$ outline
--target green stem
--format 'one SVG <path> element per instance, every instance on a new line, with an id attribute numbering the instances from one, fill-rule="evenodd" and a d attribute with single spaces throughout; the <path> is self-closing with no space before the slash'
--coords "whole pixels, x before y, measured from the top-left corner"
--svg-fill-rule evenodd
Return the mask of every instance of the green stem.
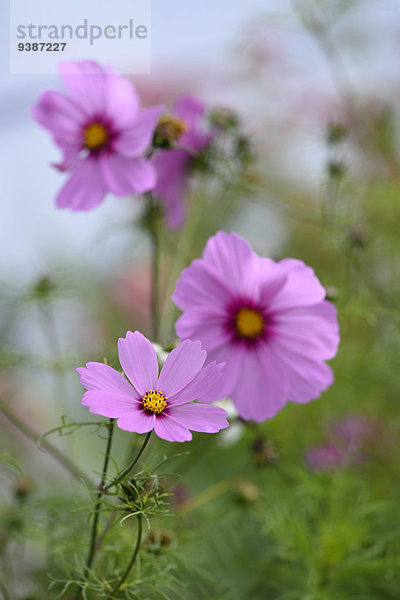
<path id="1" fill-rule="evenodd" d="M 94 512 L 94 517 L 92 527 L 91 537 L 89 551 L 84 573 L 84 577 L 86 578 L 93 562 L 95 553 L 97 534 L 97 530 L 100 513 L 101 503 L 101 499 L 104 492 L 104 486 L 107 474 L 114 428 L 115 419 L 110 419 L 108 427 L 108 435 L 107 444 L 103 467 L 101 480 L 96 499 L 97 500 Z"/>
<path id="2" fill-rule="evenodd" d="M 149 229 L 151 245 L 152 266 L 151 289 L 151 323 L 152 337 L 153 341 L 157 342 L 159 337 L 160 321 L 160 309 L 159 286 L 160 262 L 160 245 L 159 226 L 157 210 L 157 205 L 151 193 L 147 193 L 146 197 L 148 201 L 149 213 Z"/>
<path id="3" fill-rule="evenodd" d="M 4 598 L 4 600 L 11 600 L 11 596 L 8 593 L 5 584 L 2 583 L 0 579 L 0 591 L 2 594 Z"/>
<path id="4" fill-rule="evenodd" d="M 96 541 L 95 548 L 95 553 L 99 552 L 100 549 L 104 539 L 106 535 L 110 529 L 113 524 L 114 521 L 117 514 L 117 511 L 113 511 L 108 519 L 102 532 L 98 537 Z"/>
<path id="5" fill-rule="evenodd" d="M 45 449 L 52 457 L 76 479 L 80 481 L 84 481 L 90 487 L 94 487 L 93 483 L 81 469 L 77 466 L 66 456 L 48 441 L 44 439 L 41 443 L 41 447 Z M 12 409 L 5 400 L 0 398 L 0 412 L 22 433 L 29 439 L 34 442 L 37 443 L 42 436 L 21 419 Z"/>
<path id="6" fill-rule="evenodd" d="M 117 593 L 127 578 L 135 562 L 141 544 L 142 532 L 142 519 L 140 514 L 138 517 L 138 529 L 136 542 L 133 554 L 129 563 L 127 567 L 116 586 L 115 586 L 110 595 L 113 596 Z"/>
<path id="7" fill-rule="evenodd" d="M 138 461 L 140 457 L 145 449 L 149 441 L 152 431 L 149 431 L 146 435 L 145 439 L 138 453 L 131 462 L 114 480 L 104 487 L 104 491 L 108 491 L 109 489 L 117 484 L 127 476 L 131 471 Z"/>

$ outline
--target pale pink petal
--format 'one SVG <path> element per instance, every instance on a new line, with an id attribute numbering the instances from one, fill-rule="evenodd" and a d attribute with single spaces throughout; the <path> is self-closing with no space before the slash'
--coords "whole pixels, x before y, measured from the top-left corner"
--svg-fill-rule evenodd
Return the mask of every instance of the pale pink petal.
<path id="1" fill-rule="evenodd" d="M 91 413 L 98 414 L 110 418 L 118 418 L 125 414 L 137 411 L 141 403 L 133 397 L 116 393 L 95 389 L 86 391 L 81 402 L 82 405 L 88 407 Z"/>
<path id="2" fill-rule="evenodd" d="M 294 402 L 299 403 L 306 403 L 316 398 L 333 383 L 333 373 L 331 368 L 322 361 L 300 353 L 290 352 L 285 347 L 283 351 L 281 346 L 275 342 L 271 346 L 273 354 L 280 362 L 284 370 L 284 376 L 289 385 L 288 398 Z"/>
<path id="3" fill-rule="evenodd" d="M 287 275 L 287 279 L 286 283 L 280 291 L 271 299 L 270 308 L 271 312 L 278 312 L 293 308 L 313 305 L 319 303 L 325 299 L 325 290 L 320 283 L 315 274 L 312 268 L 305 265 L 302 261 L 293 259 L 286 259 L 278 262 L 281 272 Z"/>
<path id="4" fill-rule="evenodd" d="M 106 194 L 106 190 L 97 159 L 90 155 L 84 159 L 79 161 L 72 170 L 70 177 L 58 194 L 56 201 L 57 207 L 62 208 L 67 207 L 74 211 L 82 211 L 92 209 L 101 203 Z"/>
<path id="5" fill-rule="evenodd" d="M 167 441 L 176 442 L 183 442 L 192 440 L 192 435 L 188 429 L 179 423 L 170 418 L 168 415 L 158 416 L 155 420 L 155 424 L 154 429 L 157 436 Z"/>
<path id="6" fill-rule="evenodd" d="M 189 129 L 196 129 L 200 119 L 204 117 L 206 108 L 204 102 L 198 97 L 191 95 L 183 95 L 178 100 L 175 105 L 173 112 L 181 118 L 186 124 Z"/>
<path id="7" fill-rule="evenodd" d="M 222 274 L 217 272 L 214 266 L 201 259 L 197 259 L 192 262 L 190 266 L 183 270 L 177 283 L 175 291 L 172 298 L 176 305 L 183 310 L 191 308 L 195 306 L 210 305 L 214 307 L 224 308 L 232 302 L 232 293 L 229 287 L 229 280 L 224 279 Z"/>
<path id="8" fill-rule="evenodd" d="M 185 404 L 194 400 L 201 400 L 202 397 L 215 391 L 216 387 L 220 387 L 221 376 L 224 367 L 224 363 L 218 364 L 214 361 L 202 369 L 195 379 L 179 392 L 171 397 L 170 395 L 168 398 L 168 405 L 175 406 Z"/>
<path id="9" fill-rule="evenodd" d="M 129 413 L 128 412 L 124 414 L 118 419 L 117 424 L 120 429 L 133 432 L 140 433 L 147 433 L 153 429 L 154 429 L 156 421 L 156 415 L 152 414 L 148 414 L 145 410 L 139 409 L 141 410 L 136 410 Z"/>
<path id="10" fill-rule="evenodd" d="M 132 83 L 125 78 L 118 74 L 108 67 L 105 78 L 104 97 L 104 112 L 112 119 L 113 125 L 117 130 L 123 130 L 128 127 L 132 126 L 135 121 L 139 118 L 139 111 L 140 101 L 138 96 Z"/>
<path id="11" fill-rule="evenodd" d="M 226 310 L 216 306 L 197 306 L 188 310 L 179 317 L 175 324 L 176 332 L 180 339 L 199 339 L 207 350 L 208 353 L 214 351 L 232 340 L 233 335 L 226 324 L 229 319 L 229 315 Z"/>
<path id="12" fill-rule="evenodd" d="M 151 162 L 143 157 L 130 158 L 107 151 L 103 151 L 100 156 L 100 160 L 103 178 L 109 191 L 118 196 L 127 196 L 133 193 L 142 193 L 153 188 L 156 182 L 156 172 Z"/>
<path id="13" fill-rule="evenodd" d="M 283 368 L 267 347 L 260 346 L 245 353 L 242 368 L 235 388 L 231 397 L 241 417 L 246 420 L 253 420 L 259 422 L 272 418 L 286 403 L 288 391 L 288 385 Z"/>
<path id="14" fill-rule="evenodd" d="M 137 331 L 134 332 L 128 331 L 125 338 L 118 339 L 118 351 L 120 363 L 125 373 L 135 388 L 143 396 L 148 390 L 157 389 L 158 371 L 158 363 L 156 353 L 150 341 Z"/>
<path id="15" fill-rule="evenodd" d="M 288 275 L 280 270 L 279 265 L 268 259 L 263 259 L 257 256 L 260 268 L 258 275 L 258 291 L 257 300 L 260 306 L 267 312 L 270 310 L 272 298 L 281 291 L 286 284 Z M 264 261 L 268 261 L 267 265 Z M 268 269 L 264 267 L 268 265 Z"/>
<path id="16" fill-rule="evenodd" d="M 173 112 L 181 118 L 185 122 L 187 129 L 179 141 L 179 146 L 188 150 L 189 154 L 195 154 L 205 150 L 212 140 L 213 136 L 205 128 L 205 118 L 206 106 L 198 97 L 187 95 L 180 98 L 175 107 Z"/>
<path id="17" fill-rule="evenodd" d="M 133 396 L 136 398 L 138 394 L 132 386 L 123 376 L 123 375 L 111 367 L 105 364 L 96 362 L 88 362 L 85 367 L 77 368 L 76 370 L 80 375 L 80 384 L 88 390 L 96 389 L 130 397 Z"/>
<path id="18" fill-rule="evenodd" d="M 106 70 L 99 64 L 94 61 L 70 61 L 58 65 L 58 69 L 64 84 L 76 104 L 78 104 L 86 116 L 100 115 L 104 113 L 107 83 Z"/>
<path id="19" fill-rule="evenodd" d="M 143 153 L 149 146 L 152 140 L 159 116 L 163 111 L 162 107 L 147 109 L 140 112 L 137 118 L 132 125 L 122 130 L 113 143 L 113 150 L 128 157 L 135 157 Z"/>
<path id="20" fill-rule="evenodd" d="M 285 351 L 303 354 L 321 360 L 329 360 L 336 355 L 340 339 L 336 308 L 328 300 L 309 308 L 301 308 L 276 314 L 271 324 L 271 333 L 275 342 Z"/>
<path id="21" fill-rule="evenodd" d="M 205 394 L 201 398 L 201 402 L 213 402 L 231 396 L 238 384 L 239 379 L 242 375 L 244 360 L 246 352 L 246 347 L 242 344 L 232 343 L 224 346 L 207 357 L 221 362 L 224 361 L 225 365 L 223 369 L 221 378 L 216 387 Z"/>
<path id="22" fill-rule="evenodd" d="M 42 126 L 49 130 L 55 135 L 61 135 L 65 138 L 74 141 L 81 138 L 81 130 L 85 117 L 80 108 L 70 97 L 58 91 L 49 90 L 42 93 L 38 101 L 32 108 L 32 115 Z"/>
<path id="23" fill-rule="evenodd" d="M 181 425 L 193 431 L 209 433 L 215 433 L 229 426 L 227 419 L 227 412 L 221 408 L 206 404 L 192 403 L 178 406 L 172 406 L 169 411 L 169 416 Z"/>
<path id="24" fill-rule="evenodd" d="M 178 345 L 168 356 L 162 368 L 159 378 L 158 389 L 164 393 L 168 398 L 175 395 L 192 381 L 199 373 L 203 366 L 207 356 L 206 351 L 202 350 L 200 341 L 185 340 Z"/>
<path id="25" fill-rule="evenodd" d="M 152 160 L 157 172 L 157 182 L 153 192 L 161 202 L 165 205 L 166 219 L 168 226 L 174 229 L 180 227 L 183 223 L 186 211 L 185 195 L 189 179 L 188 169 L 190 160 L 190 156 L 183 150 L 176 149 L 172 150 L 158 151 L 154 156 Z"/>
<path id="26" fill-rule="evenodd" d="M 208 240 L 203 255 L 203 259 L 215 267 L 219 274 L 222 274 L 234 289 L 241 289 L 244 277 L 249 261 L 253 255 L 253 251 L 248 243 L 234 232 L 230 233 L 220 231 Z"/>
<path id="27" fill-rule="evenodd" d="M 63 152 L 63 156 L 61 161 L 57 163 L 51 163 L 55 168 L 61 172 L 71 171 L 77 164 L 81 160 L 80 155 L 81 148 L 81 144 L 65 144 L 63 139 L 57 137 L 59 136 L 54 136 L 54 140 L 57 145 L 61 148 Z"/>

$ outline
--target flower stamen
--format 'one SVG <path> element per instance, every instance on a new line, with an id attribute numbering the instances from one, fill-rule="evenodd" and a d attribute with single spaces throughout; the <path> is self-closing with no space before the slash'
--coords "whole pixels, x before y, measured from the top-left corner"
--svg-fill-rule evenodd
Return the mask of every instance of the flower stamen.
<path id="1" fill-rule="evenodd" d="M 156 414 L 161 414 L 167 406 L 167 401 L 166 403 L 167 398 L 162 393 L 157 390 L 150 390 L 142 396 L 143 408 L 147 411 Z"/>
<path id="2" fill-rule="evenodd" d="M 165 114 L 160 117 L 154 134 L 153 143 L 155 147 L 167 149 L 172 148 L 185 132 L 187 131 L 188 127 L 186 123 L 181 119 L 168 114 Z"/>
<path id="3" fill-rule="evenodd" d="M 257 339 L 263 332 L 265 324 L 263 315 L 258 311 L 247 307 L 243 307 L 236 313 L 234 322 L 236 333 L 240 338 L 249 339 Z"/>
<path id="4" fill-rule="evenodd" d="M 95 122 L 86 127 L 83 132 L 85 147 L 91 150 L 97 150 L 104 147 L 108 144 L 109 136 L 107 129 L 101 124 Z"/>

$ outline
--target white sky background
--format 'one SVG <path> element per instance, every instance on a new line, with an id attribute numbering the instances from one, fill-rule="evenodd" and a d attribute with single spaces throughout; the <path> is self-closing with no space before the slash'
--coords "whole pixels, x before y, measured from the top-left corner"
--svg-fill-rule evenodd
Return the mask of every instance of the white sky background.
<path id="1" fill-rule="evenodd" d="M 11 279 L 30 280 L 45 272 L 59 259 L 69 263 L 81 259 L 94 265 L 98 262 L 99 246 L 96 242 L 107 223 L 123 220 L 130 211 L 126 201 L 109 196 L 98 209 L 85 213 L 74 213 L 54 208 L 54 197 L 65 179 L 49 165 L 58 158 L 60 154 L 47 133 L 30 118 L 30 107 L 44 89 L 62 87 L 57 77 L 8 75 L 7 71 L 8 23 L 6 0 L 2 0 L 0 11 L 1 25 L 0 49 L 1 53 L 0 88 L 0 282 Z M 231 71 L 233 67 L 232 48 L 244 27 L 262 13 L 282 15 L 289 11 L 289 3 L 285 0 L 220 0 L 212 2 L 185 2 L 181 0 L 152 0 L 152 58 L 154 67 L 165 65 L 206 70 L 226 65 Z M 377 43 L 372 55 L 358 62 L 357 72 L 351 74 L 359 79 L 366 87 L 375 85 L 374 76 L 377 69 L 384 87 L 386 74 L 393 76 L 393 69 L 399 69 L 400 33 L 400 13 L 398 0 L 371 0 L 364 3 L 360 17 L 375 29 Z M 112 264 L 126 240 L 115 237 L 101 252 L 102 261 Z M 304 46 L 304 54 L 299 60 L 312 62 L 313 44 Z M 389 35 L 382 36 L 382 27 L 389 30 Z M 79 7 L 83 0 L 74 0 Z M 398 72 L 394 79 L 400 80 Z M 233 102 L 241 104 L 236 97 Z"/>

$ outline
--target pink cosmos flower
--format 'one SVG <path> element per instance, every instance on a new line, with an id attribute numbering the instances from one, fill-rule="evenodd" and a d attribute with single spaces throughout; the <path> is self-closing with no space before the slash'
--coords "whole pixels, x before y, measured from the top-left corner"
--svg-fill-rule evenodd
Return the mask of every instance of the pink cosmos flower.
<path id="1" fill-rule="evenodd" d="M 211 433 L 215 433 L 228 426 L 227 413 L 219 407 L 193 402 L 211 391 L 218 385 L 223 365 L 212 362 L 203 368 L 207 355 L 199 341 L 194 342 L 187 340 L 176 347 L 168 356 L 159 374 L 157 355 L 150 341 L 137 331 L 133 333 L 128 331 L 125 338 L 119 338 L 118 349 L 120 363 L 129 381 L 121 374 L 105 364 L 93 362 L 87 363 L 86 368 L 78 368 L 81 383 L 88 391 L 83 395 L 82 404 L 89 407 L 90 412 L 111 418 L 118 419 L 117 424 L 121 429 L 138 433 L 145 433 L 154 430 L 159 437 L 169 441 L 183 442 L 191 440 L 192 436 L 190 430 Z"/>
<path id="2" fill-rule="evenodd" d="M 325 292 L 312 269 L 299 260 L 286 259 L 276 263 L 271 259 L 258 256 L 244 239 L 233 233 L 220 232 L 208 240 L 202 259 L 195 260 L 182 273 L 173 296 L 174 301 L 184 312 L 175 325 L 180 339 L 198 339 L 207 351 L 209 359 L 226 362 L 220 387 L 202 400 L 211 401 L 230 395 L 242 419 L 260 421 L 273 417 L 290 400 L 297 403 L 305 403 L 319 396 L 333 381 L 332 371 L 324 361 L 335 356 L 339 340 L 336 310 L 330 302 L 324 300 Z"/>
<path id="3" fill-rule="evenodd" d="M 45 128 L 50 131 L 56 144 L 63 152 L 62 162 L 55 166 L 61 171 L 70 171 L 70 177 L 57 196 L 56 205 L 61 208 L 68 207 L 72 210 L 89 210 L 100 204 L 108 192 L 121 196 L 148 191 L 154 187 L 156 182 L 156 172 L 151 162 L 142 156 L 152 139 L 158 118 L 163 109 L 159 107 L 141 111 L 138 97 L 131 83 L 113 71 L 112 67 L 103 67 L 92 61 L 61 63 L 59 70 L 68 93 L 51 90 L 44 92 L 32 110 L 34 118 Z"/>
<path id="4" fill-rule="evenodd" d="M 168 226 L 175 229 L 181 226 L 185 217 L 185 203 L 184 198 L 189 182 L 189 169 L 192 158 L 207 148 L 213 137 L 211 133 L 204 131 L 204 119 L 206 108 L 204 104 L 199 98 L 187 95 L 180 98 L 173 109 L 173 115 L 180 118 L 184 123 L 186 130 L 175 147 L 170 150 L 160 150 L 154 155 L 153 163 L 157 171 L 157 183 L 153 193 L 166 205 L 166 219 Z"/>

